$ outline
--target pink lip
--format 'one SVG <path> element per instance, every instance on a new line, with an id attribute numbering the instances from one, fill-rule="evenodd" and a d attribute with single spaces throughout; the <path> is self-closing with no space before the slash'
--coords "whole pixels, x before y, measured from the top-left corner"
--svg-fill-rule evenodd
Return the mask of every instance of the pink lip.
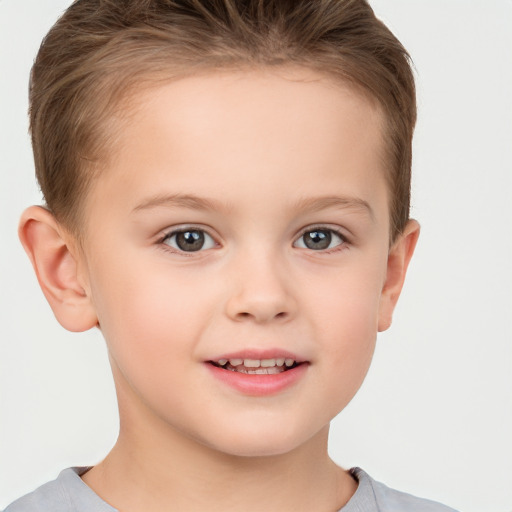
<path id="1" fill-rule="evenodd" d="M 272 374 L 250 374 L 237 372 L 218 367 L 206 361 L 205 365 L 215 378 L 242 394 L 250 396 L 268 396 L 277 394 L 291 387 L 299 381 L 305 374 L 309 366 L 308 362 L 304 362 L 295 367 L 280 373 Z M 257 351 L 248 351 L 224 356 L 218 359 L 273 359 L 279 357 L 294 359 L 299 362 L 292 354 L 280 351 L 265 352 Z"/>
<path id="2" fill-rule="evenodd" d="M 305 360 L 289 351 L 278 349 L 267 349 L 263 350 L 259 349 L 246 349 L 246 350 L 224 354 L 211 359 L 211 361 L 218 361 L 222 359 L 254 359 L 258 360 L 267 359 L 277 359 L 279 358 L 292 359 L 298 363 L 304 362 Z"/>

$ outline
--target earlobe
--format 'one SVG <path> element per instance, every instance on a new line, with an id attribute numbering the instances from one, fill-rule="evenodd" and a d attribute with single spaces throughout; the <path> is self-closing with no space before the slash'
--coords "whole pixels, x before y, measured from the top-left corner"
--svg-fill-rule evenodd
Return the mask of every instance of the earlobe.
<path id="1" fill-rule="evenodd" d="M 97 325 L 97 319 L 93 305 L 78 276 L 78 262 L 60 225 L 49 211 L 39 206 L 32 206 L 23 212 L 20 221 L 18 233 L 22 244 L 31 261 L 42 290 L 60 324 L 68 330 L 75 332 L 85 331 Z"/>
<path id="2" fill-rule="evenodd" d="M 412 257 L 419 236 L 420 228 L 418 222 L 414 220 L 410 220 L 401 234 L 390 250 L 388 255 L 386 279 L 382 291 L 379 311 L 378 328 L 379 332 L 387 330 L 391 326 L 393 312 L 401 292 L 404 282 L 408 266 Z"/>

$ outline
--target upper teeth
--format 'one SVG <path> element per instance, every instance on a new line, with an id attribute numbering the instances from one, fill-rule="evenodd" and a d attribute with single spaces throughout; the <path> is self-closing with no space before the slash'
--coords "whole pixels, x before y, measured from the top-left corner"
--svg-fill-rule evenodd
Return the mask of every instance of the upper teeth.
<path id="1" fill-rule="evenodd" d="M 218 360 L 218 364 L 222 366 L 226 365 L 229 361 L 229 364 L 234 367 L 242 365 L 248 368 L 260 368 L 258 367 L 267 368 L 277 366 L 284 366 L 291 367 L 295 362 L 295 360 L 290 358 L 260 359 L 262 360 L 254 359 L 248 359 L 234 358 L 229 360 L 225 359 Z"/>

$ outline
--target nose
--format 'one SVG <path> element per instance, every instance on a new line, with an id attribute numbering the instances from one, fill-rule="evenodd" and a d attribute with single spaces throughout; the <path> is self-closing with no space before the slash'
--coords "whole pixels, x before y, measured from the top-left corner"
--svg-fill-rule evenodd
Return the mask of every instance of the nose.
<path id="1" fill-rule="evenodd" d="M 226 313 L 233 321 L 250 321 L 261 324 L 276 321 L 286 321 L 294 316 L 296 309 L 296 302 L 293 295 L 286 265 L 273 255 L 266 254 L 247 257 L 240 256 L 238 264 L 234 265 L 230 277 L 231 284 L 229 297 L 226 304 Z"/>

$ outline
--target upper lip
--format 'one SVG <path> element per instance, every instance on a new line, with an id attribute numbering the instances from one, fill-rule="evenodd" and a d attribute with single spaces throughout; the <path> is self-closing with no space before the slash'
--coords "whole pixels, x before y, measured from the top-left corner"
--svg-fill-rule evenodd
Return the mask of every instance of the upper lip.
<path id="1" fill-rule="evenodd" d="M 213 357 L 207 360 L 212 361 L 239 359 L 263 360 L 284 358 L 285 359 L 292 359 L 297 363 L 307 362 L 305 361 L 307 360 L 290 351 L 276 348 L 277 349 L 247 349 L 234 352 L 224 353 L 218 356 Z"/>

